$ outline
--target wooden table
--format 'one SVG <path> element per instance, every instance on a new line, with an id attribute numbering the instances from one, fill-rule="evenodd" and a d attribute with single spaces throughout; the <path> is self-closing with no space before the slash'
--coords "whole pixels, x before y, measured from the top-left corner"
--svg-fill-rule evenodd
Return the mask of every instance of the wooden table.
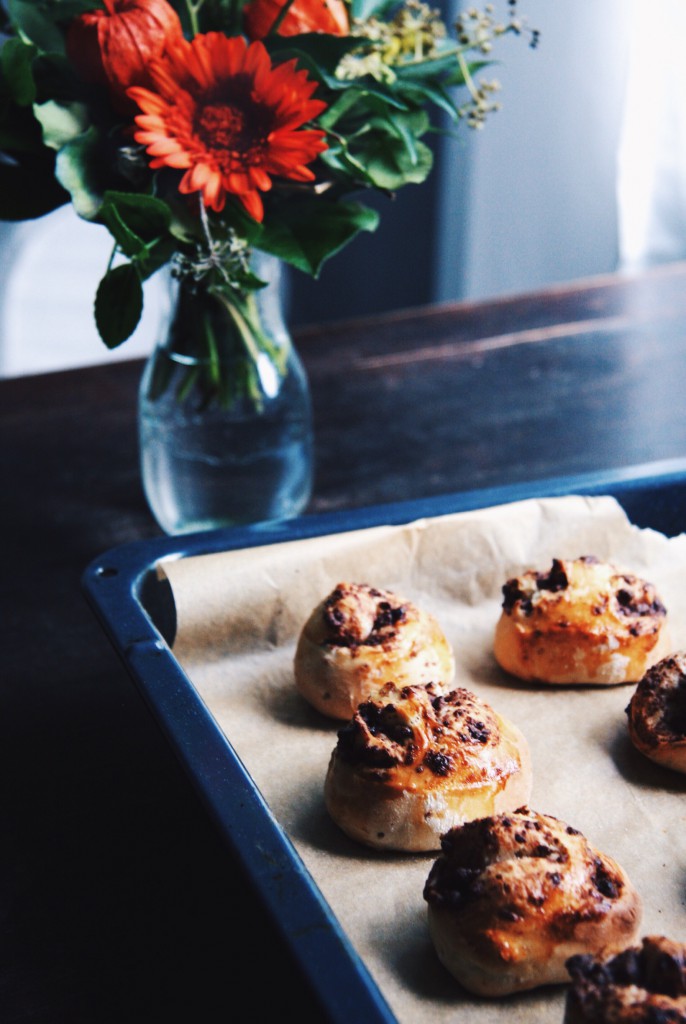
<path id="1" fill-rule="evenodd" d="M 241 890 L 213 825 L 101 631 L 80 590 L 80 575 L 93 558 L 119 544 L 159 535 L 140 490 L 135 427 L 136 390 L 142 364 L 130 362 L 0 382 L 2 442 L 2 709 L 0 715 L 2 770 L 0 1015 L 3 1023 L 128 1024 L 179 1021 L 189 1024 L 236 1020 L 236 992 L 248 990 L 252 1003 L 246 1021 L 281 1019 L 294 1006 L 304 1021 L 317 1021 L 316 1009 L 249 894 Z M 643 463 L 686 454 L 686 264 L 673 264 L 637 277 L 608 277 L 488 303 L 448 306 L 298 331 L 296 341 L 310 374 L 316 421 L 316 481 L 311 513 Z"/>

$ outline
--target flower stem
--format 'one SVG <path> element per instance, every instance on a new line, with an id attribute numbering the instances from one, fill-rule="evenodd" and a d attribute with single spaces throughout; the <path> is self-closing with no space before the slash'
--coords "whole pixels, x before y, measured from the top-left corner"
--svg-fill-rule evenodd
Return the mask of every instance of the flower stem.
<path id="1" fill-rule="evenodd" d="M 457 52 L 457 57 L 464 80 L 466 86 L 471 95 L 474 102 L 478 102 L 478 93 L 467 62 L 464 57 L 463 53 L 461 50 Z"/>
<path id="2" fill-rule="evenodd" d="M 270 36 L 276 34 L 290 8 L 294 2 L 294 0 L 286 0 L 268 31 L 267 36 Z"/>
<path id="3" fill-rule="evenodd" d="M 193 0 L 186 0 L 186 6 L 188 13 L 192 35 L 195 36 L 199 31 L 199 23 L 198 16 L 204 4 L 205 0 L 197 0 L 197 2 L 193 2 Z"/>

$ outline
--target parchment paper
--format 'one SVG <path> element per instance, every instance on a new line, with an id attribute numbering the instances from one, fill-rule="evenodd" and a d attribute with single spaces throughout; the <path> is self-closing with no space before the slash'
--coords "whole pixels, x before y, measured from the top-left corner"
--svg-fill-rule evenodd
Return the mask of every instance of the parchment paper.
<path id="1" fill-rule="evenodd" d="M 634 687 L 586 688 L 545 688 L 519 683 L 500 670 L 492 656 L 492 637 L 505 579 L 528 568 L 548 569 L 552 558 L 594 554 L 655 583 L 669 611 L 673 650 L 686 645 L 686 535 L 671 539 L 633 526 L 613 498 L 570 497 L 522 502 L 474 512 L 255 549 L 189 558 L 163 564 L 177 605 L 178 627 L 173 651 L 252 776 L 402 1024 L 455 1021 L 543 1024 L 563 1020 L 564 986 L 499 1000 L 481 1000 L 466 994 L 437 961 L 428 936 L 422 888 L 435 855 L 383 854 L 365 849 L 342 835 L 328 817 L 321 798 L 324 777 L 339 726 L 310 709 L 293 688 L 292 661 L 297 634 L 314 605 L 340 581 L 364 582 L 396 591 L 436 614 L 453 646 L 457 664 L 456 684 L 469 687 L 522 729 L 531 747 L 534 773 L 531 807 L 565 820 L 624 866 L 644 900 L 642 934 L 657 933 L 686 940 L 686 834 L 684 828 L 685 777 L 654 765 L 635 751 L 628 738 L 625 710 Z"/>

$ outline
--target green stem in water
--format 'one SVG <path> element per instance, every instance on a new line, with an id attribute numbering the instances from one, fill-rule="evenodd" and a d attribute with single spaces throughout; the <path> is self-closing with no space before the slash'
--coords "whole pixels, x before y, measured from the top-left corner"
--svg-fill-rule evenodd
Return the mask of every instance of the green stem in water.
<path id="1" fill-rule="evenodd" d="M 265 394 L 270 394 L 269 378 L 265 376 L 267 359 L 280 380 L 285 375 L 289 349 L 287 344 L 276 344 L 262 328 L 259 307 L 255 294 L 251 287 L 244 288 L 235 282 L 227 271 L 213 241 L 207 211 L 199 195 L 198 200 L 199 219 L 206 242 L 208 255 L 205 288 L 193 300 L 191 292 L 184 297 L 180 292 L 180 309 L 184 309 L 183 319 L 188 323 L 185 333 L 199 341 L 205 362 L 203 373 L 205 384 L 205 401 L 219 400 L 223 404 L 230 404 L 236 393 L 244 392 L 258 408 L 262 407 Z M 234 349 L 238 341 L 248 359 L 234 363 L 235 380 L 229 380 L 224 361 L 226 354 L 223 349 Z M 217 302 L 231 323 L 221 330 L 217 337 L 216 306 L 213 314 L 212 305 Z M 203 301 L 203 294 L 211 305 Z M 228 335 L 224 337 L 227 326 Z"/>
<path id="2" fill-rule="evenodd" d="M 222 382 L 221 365 L 216 336 L 210 315 L 205 311 L 203 315 L 203 324 L 208 347 L 209 366 L 210 379 L 219 391 Z"/>
<path id="3" fill-rule="evenodd" d="M 224 294 L 220 288 L 210 292 L 223 306 L 236 328 L 251 364 L 248 373 L 248 390 L 251 398 L 259 409 L 263 404 L 263 396 L 260 384 L 260 360 L 266 356 L 275 366 L 280 377 L 284 373 L 287 353 L 277 346 L 273 345 L 271 341 L 258 325 L 257 311 L 253 295 L 244 303 L 240 303 Z"/>
<path id="4" fill-rule="evenodd" d="M 190 367 L 184 375 L 177 388 L 176 397 L 179 403 L 183 402 L 192 391 L 200 372 L 198 366 Z"/>

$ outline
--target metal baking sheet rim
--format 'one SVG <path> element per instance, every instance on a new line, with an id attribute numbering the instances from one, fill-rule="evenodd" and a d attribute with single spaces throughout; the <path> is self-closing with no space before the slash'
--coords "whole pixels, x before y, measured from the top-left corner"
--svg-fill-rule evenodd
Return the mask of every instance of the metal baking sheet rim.
<path id="1" fill-rule="evenodd" d="M 175 658 L 170 647 L 173 625 L 155 618 L 148 597 L 159 560 L 291 541 L 384 525 L 400 525 L 432 517 L 535 498 L 574 494 L 591 495 L 608 494 L 617 498 L 634 524 L 674 535 L 686 527 L 686 457 L 608 471 L 555 478 L 299 518 L 291 521 L 137 541 L 105 552 L 87 567 L 81 580 L 85 596 L 228 843 L 250 879 L 332 1024 L 396 1024 L 395 1016 L 293 847 L 232 747 Z"/>

